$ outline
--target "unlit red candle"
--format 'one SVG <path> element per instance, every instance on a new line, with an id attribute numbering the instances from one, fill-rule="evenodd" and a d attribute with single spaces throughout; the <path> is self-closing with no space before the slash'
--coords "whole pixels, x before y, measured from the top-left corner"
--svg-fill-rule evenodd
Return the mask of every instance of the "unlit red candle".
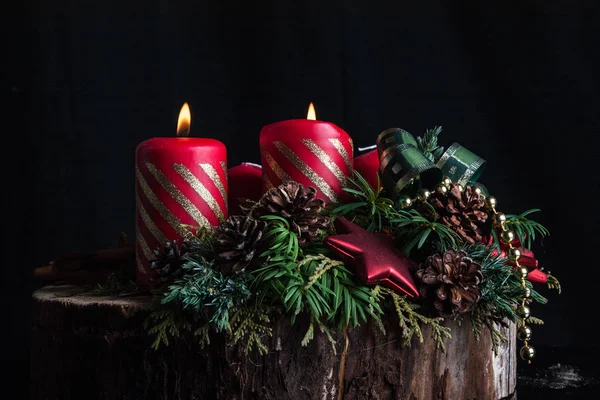
<path id="1" fill-rule="evenodd" d="M 225 145 L 218 140 L 207 138 L 175 137 L 168 138 L 161 137 L 147 140 L 139 144 L 136 150 L 136 257 L 137 267 L 136 282 L 142 286 L 151 284 L 150 278 L 155 274 L 149 267 L 149 260 L 156 257 L 153 250 L 161 248 L 169 241 L 180 240 L 191 234 L 189 226 L 210 229 L 218 225 L 227 218 L 227 157 Z M 181 128 L 181 117 L 177 134 L 186 127 Z"/>
<path id="2" fill-rule="evenodd" d="M 229 191 L 228 195 L 229 201 L 229 206 L 228 210 L 230 215 L 239 215 L 244 214 L 240 206 L 247 200 L 256 201 L 260 200 L 262 193 L 262 170 L 261 165 L 245 162 L 244 163 L 228 169 Z"/>
<path id="3" fill-rule="evenodd" d="M 378 183 L 378 179 L 380 163 L 379 158 L 378 151 L 379 150 L 375 149 L 364 153 L 358 156 L 354 160 L 354 170 L 360 174 L 369 184 L 375 191 L 379 191 Z"/>

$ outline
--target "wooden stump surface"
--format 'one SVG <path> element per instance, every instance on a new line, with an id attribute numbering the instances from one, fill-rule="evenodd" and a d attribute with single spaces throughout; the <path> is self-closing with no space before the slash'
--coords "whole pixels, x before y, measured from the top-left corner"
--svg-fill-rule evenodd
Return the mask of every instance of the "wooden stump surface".
<path id="1" fill-rule="evenodd" d="M 308 321 L 297 321 L 293 326 L 285 316 L 277 320 L 273 327 L 273 336 L 264 338 L 270 354 L 245 356 L 240 345 L 230 346 L 220 336 L 212 335 L 210 346 L 201 351 L 192 338 L 184 337 L 157 351 L 150 349 L 151 338 L 144 333 L 143 323 L 150 311 L 151 298 L 147 297 L 119 299 L 81 296 L 81 288 L 70 286 L 47 286 L 33 293 L 33 330 L 31 352 L 32 400 L 85 400 L 256 399 L 296 400 L 301 399 L 335 400 L 382 399 L 432 400 L 511 399 L 515 397 L 517 361 L 514 324 L 502 333 L 510 340 L 502 344 L 496 357 L 492 351 L 491 340 L 485 331 L 477 342 L 472 332 L 470 321 L 466 318 L 461 325 L 451 322 L 452 338 L 447 340 L 445 354 L 430 339 L 430 328 L 424 327 L 425 342 L 421 343 L 414 339 L 410 347 L 402 346 L 397 317 L 389 315 L 384 322 L 386 336 L 373 323 L 335 334 L 337 355 L 324 334 L 316 333 L 313 341 L 306 348 L 300 345 Z"/>

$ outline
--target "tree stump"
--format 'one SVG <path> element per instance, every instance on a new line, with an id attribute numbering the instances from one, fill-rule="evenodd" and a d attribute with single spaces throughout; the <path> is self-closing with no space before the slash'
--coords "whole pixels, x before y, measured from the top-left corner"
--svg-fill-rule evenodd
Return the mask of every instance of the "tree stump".
<path id="1" fill-rule="evenodd" d="M 81 288 L 70 286 L 47 286 L 33 293 L 33 329 L 31 353 L 32 400 L 85 400 L 258 399 L 315 399 L 324 400 L 391 399 L 424 400 L 515 399 L 516 377 L 516 344 L 514 324 L 502 332 L 509 340 L 501 345 L 497 356 L 493 354 L 489 335 L 484 332 L 478 342 L 474 337 L 469 319 L 465 319 L 461 325 L 449 323 L 453 337 L 447 340 L 444 354 L 430 338 L 429 328 L 424 329 L 425 342 L 419 343 L 415 338 L 409 347 L 401 345 L 401 336 L 397 326 L 398 320 L 390 316 L 383 322 L 388 334 L 383 334 L 375 324 L 366 324 L 358 328 L 336 333 L 336 355 L 326 335 L 318 333 L 308 346 L 302 347 L 300 343 L 307 327 L 307 321 L 297 321 L 293 326 L 285 316 L 274 322 L 273 336 L 263 338 L 270 351 L 267 355 L 244 355 L 241 345 L 229 345 L 218 335 L 211 336 L 211 344 L 203 350 L 189 338 L 184 337 L 157 351 L 150 349 L 151 339 L 144 331 L 143 323 L 150 310 L 151 298 L 145 297 L 120 299 L 80 296 Z"/>

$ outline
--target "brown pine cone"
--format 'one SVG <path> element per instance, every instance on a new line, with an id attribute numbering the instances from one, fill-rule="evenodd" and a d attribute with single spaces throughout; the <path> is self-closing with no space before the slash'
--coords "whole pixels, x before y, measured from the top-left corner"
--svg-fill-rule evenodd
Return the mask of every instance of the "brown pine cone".
<path id="1" fill-rule="evenodd" d="M 430 256 L 422 263 L 416 273 L 417 279 L 420 283 L 419 288 L 420 295 L 425 299 L 432 301 L 435 308 L 442 317 L 450 317 L 470 311 L 481 296 L 481 291 L 479 287 L 483 280 L 480 264 L 471 259 L 464 251 L 449 250 L 442 254 L 437 253 Z"/>
<path id="2" fill-rule="evenodd" d="M 282 217 L 289 221 L 292 226 L 300 232 L 299 241 L 301 245 L 318 238 L 321 230 L 329 229 L 330 221 L 330 217 L 319 215 L 324 208 L 324 201 L 316 198 L 316 190 L 312 187 L 305 188 L 303 185 L 293 181 L 289 181 L 282 184 L 278 188 L 273 188 L 266 192 L 261 199 L 252 210 L 252 215 L 257 218 L 264 215 L 277 215 Z"/>
<path id="3" fill-rule="evenodd" d="M 179 242 L 175 240 L 165 243 L 162 249 L 156 250 L 154 251 L 156 258 L 149 260 L 150 267 L 158 273 L 150 280 L 158 284 L 172 281 L 183 274 L 182 266 L 185 264 L 186 260 L 184 257 L 190 250 L 190 242 L 185 238 L 183 241 Z"/>
<path id="4" fill-rule="evenodd" d="M 221 271 L 225 274 L 237 273 L 245 270 L 260 253 L 260 248 L 264 234 L 266 233 L 267 223 L 247 216 L 231 216 L 222 224 L 216 229 L 215 245 L 216 261 Z"/>
<path id="5" fill-rule="evenodd" d="M 485 210 L 485 202 L 483 196 L 475 192 L 474 188 L 470 186 L 466 186 L 462 192 L 458 183 L 453 183 L 450 190 L 445 194 L 440 187 L 431 195 L 428 201 L 435 209 L 437 214 L 437 220 L 443 223 L 457 232 L 466 242 L 470 243 L 481 242 L 483 238 L 486 222 L 488 218 L 488 214 Z"/>

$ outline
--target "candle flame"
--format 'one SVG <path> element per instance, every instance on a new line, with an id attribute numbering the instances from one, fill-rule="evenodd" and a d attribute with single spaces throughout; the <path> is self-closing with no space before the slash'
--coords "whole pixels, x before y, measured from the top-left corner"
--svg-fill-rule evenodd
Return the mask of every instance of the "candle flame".
<path id="1" fill-rule="evenodd" d="M 190 131 L 191 121 L 191 114 L 189 106 L 187 102 L 185 102 L 182 107 L 179 114 L 177 126 L 177 136 L 188 136 Z"/>
<path id="2" fill-rule="evenodd" d="M 316 113 L 315 108 L 312 102 L 311 102 L 309 106 L 306 119 L 311 120 L 316 120 Z"/>

